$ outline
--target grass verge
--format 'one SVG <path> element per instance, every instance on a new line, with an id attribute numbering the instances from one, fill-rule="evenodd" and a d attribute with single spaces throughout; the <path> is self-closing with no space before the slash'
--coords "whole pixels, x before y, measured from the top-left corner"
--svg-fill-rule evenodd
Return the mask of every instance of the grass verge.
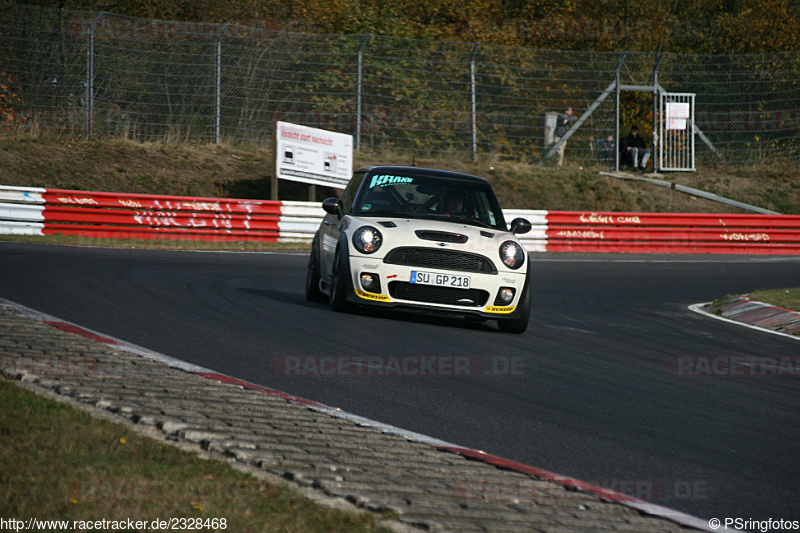
<path id="1" fill-rule="evenodd" d="M 273 155 L 270 148 L 261 146 L 142 143 L 119 139 L 85 141 L 66 137 L 5 134 L 0 136 L 0 184 L 127 193 L 258 199 L 270 198 Z M 600 175 L 599 171 L 609 169 L 595 162 L 568 159 L 563 167 L 537 167 L 535 161 L 522 155 L 510 158 L 495 154 L 480 154 L 475 160 L 462 154 L 413 155 L 399 150 L 373 151 L 364 149 L 354 155 L 354 167 L 378 164 L 411 164 L 460 171 L 484 177 L 490 180 L 504 208 L 582 211 L 656 212 L 742 212 L 727 205 L 689 196 L 667 188 Z M 750 167 L 735 167 L 701 164 L 697 171 L 660 174 L 659 178 L 786 214 L 800 214 L 800 168 L 794 165 L 778 165 L 770 162 Z M 308 184 L 281 180 L 278 195 L 283 200 L 308 200 L 310 193 Z M 341 192 L 327 187 L 316 187 L 315 198 L 321 200 Z"/>
<path id="2" fill-rule="evenodd" d="M 800 288 L 786 288 L 788 289 L 765 290 L 752 291 L 748 296 L 751 300 L 759 301 L 787 309 L 796 311 L 800 311 Z"/>
<path id="3" fill-rule="evenodd" d="M 97 520 L 120 521 L 147 521 L 148 525 L 157 519 L 201 519 L 205 525 L 225 518 L 225 526 L 216 529 L 240 532 L 389 531 L 379 525 L 377 515 L 337 510 L 314 502 L 286 487 L 273 485 L 238 471 L 221 462 L 207 460 L 141 435 L 123 426 L 95 419 L 78 409 L 31 393 L 4 378 L 0 378 L 0 488 L 0 516 L 6 518 L 81 521 Z"/>

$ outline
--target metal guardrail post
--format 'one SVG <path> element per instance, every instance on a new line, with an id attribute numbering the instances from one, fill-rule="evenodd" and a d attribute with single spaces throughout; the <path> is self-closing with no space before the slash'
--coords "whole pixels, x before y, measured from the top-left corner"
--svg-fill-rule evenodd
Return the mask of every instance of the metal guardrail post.
<path id="1" fill-rule="evenodd" d="M 357 53 L 357 62 L 356 113 L 356 139 L 355 144 L 356 152 L 360 152 L 361 142 L 361 124 L 362 92 L 362 52 L 372 34 L 367 34 L 360 44 Z"/>

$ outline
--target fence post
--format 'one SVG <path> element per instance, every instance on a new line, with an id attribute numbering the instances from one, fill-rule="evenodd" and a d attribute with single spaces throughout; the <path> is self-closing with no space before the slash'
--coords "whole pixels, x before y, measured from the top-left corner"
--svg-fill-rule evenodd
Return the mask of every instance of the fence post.
<path id="1" fill-rule="evenodd" d="M 363 49 L 371 36 L 371 34 L 367 34 L 362 41 L 357 51 L 357 62 L 356 113 L 356 143 L 355 141 L 356 152 L 360 152 L 361 142 L 361 123 L 362 91 L 362 55 Z"/>
<path id="2" fill-rule="evenodd" d="M 652 151 L 653 169 L 654 173 L 657 173 L 659 169 L 659 159 L 657 156 L 661 140 L 659 134 L 659 123 L 664 118 L 659 116 L 659 105 L 660 101 L 659 94 L 658 71 L 665 55 L 662 51 L 658 56 L 653 72 L 653 84 L 654 88 L 653 93 L 653 136 Z"/>
<path id="3" fill-rule="evenodd" d="M 628 52 L 623 52 L 620 56 L 615 72 L 615 95 L 616 99 L 615 106 L 615 167 L 615 171 L 619 171 L 619 164 L 621 144 L 619 123 L 620 121 L 620 71 Z"/>
<path id="4" fill-rule="evenodd" d="M 477 130 L 476 117 L 477 113 L 476 108 L 476 83 L 475 79 L 476 71 L 475 62 L 479 47 L 479 44 L 475 44 L 470 61 L 470 74 L 471 96 L 471 117 L 472 139 L 472 156 L 473 160 L 477 160 Z"/>
<path id="5" fill-rule="evenodd" d="M 220 145 L 221 114 L 221 53 L 221 42 L 227 31 L 230 23 L 225 23 L 218 35 L 216 40 L 215 61 L 215 144 Z"/>
<path id="6" fill-rule="evenodd" d="M 87 140 L 91 140 L 93 132 L 94 112 L 94 39 L 97 26 L 106 14 L 106 12 L 101 12 L 96 18 L 91 25 L 88 32 L 87 61 L 86 98 L 86 119 L 85 123 L 86 135 Z"/>

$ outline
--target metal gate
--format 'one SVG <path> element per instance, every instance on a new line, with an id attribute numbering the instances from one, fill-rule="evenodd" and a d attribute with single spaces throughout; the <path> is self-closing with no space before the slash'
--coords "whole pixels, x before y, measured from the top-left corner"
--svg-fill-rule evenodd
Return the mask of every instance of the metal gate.
<path id="1" fill-rule="evenodd" d="M 672 171 L 695 171 L 695 140 L 694 111 L 695 93 L 670 93 L 659 91 L 658 150 L 658 164 L 659 170 Z"/>

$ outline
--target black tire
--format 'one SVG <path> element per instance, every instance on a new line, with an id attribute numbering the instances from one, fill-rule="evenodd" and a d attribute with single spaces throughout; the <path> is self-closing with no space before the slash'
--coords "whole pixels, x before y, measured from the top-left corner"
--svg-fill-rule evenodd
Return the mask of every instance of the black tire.
<path id="1" fill-rule="evenodd" d="M 498 327 L 501 332 L 508 333 L 520 334 L 524 333 L 527 329 L 530 317 L 531 307 L 530 273 L 526 281 L 525 294 L 518 307 L 520 311 L 516 317 L 511 319 L 502 319 L 498 320 Z"/>
<path id="2" fill-rule="evenodd" d="M 349 262 L 347 254 L 342 253 L 341 245 L 336 252 L 332 270 L 332 276 L 329 300 L 329 307 L 335 311 L 345 311 L 347 308 L 347 291 L 349 287 Z"/>
<path id="3" fill-rule="evenodd" d="M 312 249 L 309 258 L 306 281 L 306 299 L 310 301 L 324 301 L 325 299 L 324 295 L 319 289 L 320 281 L 319 256 L 317 240 L 315 239 L 312 245 Z"/>

